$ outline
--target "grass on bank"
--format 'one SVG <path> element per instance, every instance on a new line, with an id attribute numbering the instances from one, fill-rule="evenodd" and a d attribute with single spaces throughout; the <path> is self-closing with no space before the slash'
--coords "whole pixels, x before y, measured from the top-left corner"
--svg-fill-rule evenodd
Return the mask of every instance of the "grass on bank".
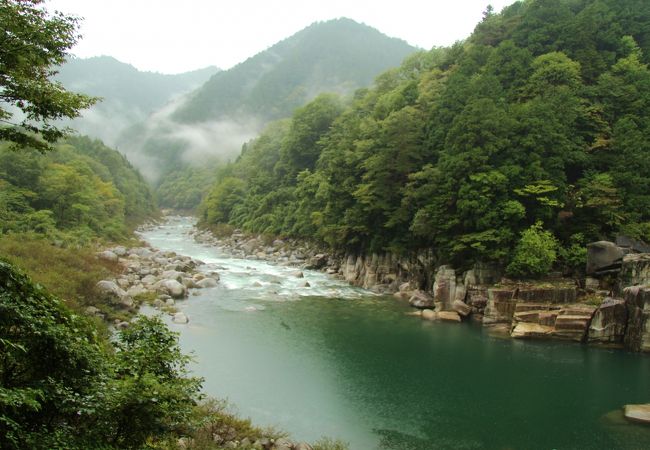
<path id="1" fill-rule="evenodd" d="M 96 249 L 88 246 L 76 247 L 66 247 L 54 245 L 50 240 L 33 233 L 0 235 L 0 256 L 24 271 L 37 283 L 47 288 L 49 292 L 64 300 L 71 309 L 79 312 L 89 306 L 95 306 L 106 314 L 108 318 L 118 318 L 122 313 L 112 310 L 109 305 L 101 304 L 97 301 L 96 283 L 100 280 L 115 277 L 121 270 L 119 263 L 106 261 L 96 257 Z"/>

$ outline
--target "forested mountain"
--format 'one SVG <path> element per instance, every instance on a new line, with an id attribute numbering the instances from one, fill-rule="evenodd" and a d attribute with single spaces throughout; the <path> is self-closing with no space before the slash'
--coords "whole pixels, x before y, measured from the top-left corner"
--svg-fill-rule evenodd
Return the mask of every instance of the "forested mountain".
<path id="1" fill-rule="evenodd" d="M 175 97 L 187 93 L 201 85 L 220 69 L 210 67 L 190 72 L 174 75 L 138 71 L 135 67 L 108 56 L 86 58 L 72 58 L 60 67 L 57 78 L 68 90 L 84 92 L 90 95 L 102 97 L 102 101 L 89 110 L 83 112 L 82 117 L 73 121 L 71 126 L 81 132 L 101 139 L 110 145 L 115 144 L 117 138 L 126 128 L 142 121 L 154 111 L 162 107 Z"/>
<path id="2" fill-rule="evenodd" d="M 269 120 L 290 116 L 295 109 L 323 92 L 351 93 L 357 88 L 368 85 L 382 71 L 400 64 L 404 57 L 416 50 L 402 40 L 387 37 L 376 30 L 348 19 L 338 19 L 314 24 L 230 69 L 216 74 L 199 89 L 183 99 L 151 116 L 146 122 L 127 131 L 118 142 L 120 150 L 125 151 L 136 164 L 142 160 L 150 170 L 145 173 L 151 179 L 173 185 L 162 188 L 169 193 L 183 188 L 176 173 L 180 167 L 191 165 L 203 167 L 217 160 L 222 161 L 237 157 L 243 143 L 255 136 Z M 166 206 L 182 207 L 196 206 L 196 202 L 173 201 Z M 179 195 L 183 199 L 195 198 L 197 193 L 183 193 Z M 184 179 L 192 178 L 189 172 L 180 177 Z M 167 176 L 173 171 L 173 181 Z"/>
<path id="3" fill-rule="evenodd" d="M 406 55 L 416 50 L 402 40 L 387 37 L 375 29 L 348 19 L 341 19 L 315 23 L 229 70 L 217 74 L 191 95 L 173 114 L 173 119 L 184 123 L 226 118 L 230 119 L 255 117 L 264 120 L 288 117 L 295 109 L 322 92 L 348 93 L 359 87 L 369 85 L 376 75 L 389 68 L 399 65 Z"/>
<path id="4" fill-rule="evenodd" d="M 381 74 L 371 88 L 359 90 L 348 105 L 333 96 L 322 96 L 295 112 L 291 120 L 274 124 L 245 147 L 238 161 L 220 171 L 217 182 L 202 206 L 203 224 L 227 223 L 251 231 L 316 239 L 338 251 L 410 253 L 429 248 L 440 262 L 465 267 L 475 262 L 497 263 L 514 276 L 541 275 L 554 263 L 568 270 L 581 264 L 583 243 L 622 232 L 637 238 L 650 238 L 650 72 L 647 65 L 650 54 L 650 3 L 642 0 L 527 0 L 508 6 L 499 15 L 488 11 L 469 39 L 452 47 L 414 54 L 398 68 Z"/>
<path id="5" fill-rule="evenodd" d="M 99 237 L 111 240 L 119 240 L 128 237 L 132 226 L 156 214 L 157 209 L 150 189 L 142 177 L 121 154 L 98 141 L 85 137 L 74 137 L 59 145 L 53 151 L 43 154 L 33 150 L 16 151 L 7 144 L 0 145 L 0 235 L 33 232 L 50 239 L 69 241 L 79 244 L 85 244 Z"/>

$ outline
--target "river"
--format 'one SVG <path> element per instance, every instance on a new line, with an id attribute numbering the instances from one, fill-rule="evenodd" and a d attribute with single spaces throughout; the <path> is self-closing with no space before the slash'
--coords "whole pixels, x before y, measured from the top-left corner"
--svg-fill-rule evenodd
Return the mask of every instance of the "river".
<path id="1" fill-rule="evenodd" d="M 650 427 L 626 424 L 618 411 L 624 403 L 650 403 L 650 360 L 648 356 L 569 343 L 521 341 L 493 337 L 478 325 L 427 322 L 408 315 L 410 307 L 390 297 L 374 295 L 317 272 L 304 271 L 304 278 L 297 278 L 294 269 L 252 260 L 235 259 L 215 248 L 196 243 L 189 235 L 194 223 L 188 218 L 172 218 L 163 225 L 141 234 L 152 246 L 203 260 L 202 270 L 217 270 L 221 276 L 219 287 L 198 291 L 177 306 L 190 317 L 189 325 L 168 324 L 172 330 L 179 332 L 182 350 L 195 353 L 194 371 L 205 378 L 205 393 L 231 401 L 238 413 L 263 426 L 271 425 L 289 432 L 294 439 L 313 441 L 324 435 L 349 442 L 351 449 L 628 449 L 650 449 Z"/>

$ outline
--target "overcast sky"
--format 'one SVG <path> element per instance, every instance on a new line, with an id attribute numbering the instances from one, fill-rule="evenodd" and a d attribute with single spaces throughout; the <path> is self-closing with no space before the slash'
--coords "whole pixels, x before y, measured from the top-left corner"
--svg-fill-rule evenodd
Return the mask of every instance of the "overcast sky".
<path id="1" fill-rule="evenodd" d="M 83 17 L 81 32 L 84 38 L 71 52 L 78 57 L 109 55 L 143 70 L 167 73 L 178 73 L 213 65 L 227 69 L 315 22 L 341 17 L 347 17 L 371 26 L 390 36 L 403 39 L 413 45 L 426 49 L 436 46 L 445 46 L 468 36 L 480 20 L 487 5 L 491 4 L 497 12 L 516 0 L 329 0 L 323 1 L 293 0 L 47 0 L 46 8 Z"/>

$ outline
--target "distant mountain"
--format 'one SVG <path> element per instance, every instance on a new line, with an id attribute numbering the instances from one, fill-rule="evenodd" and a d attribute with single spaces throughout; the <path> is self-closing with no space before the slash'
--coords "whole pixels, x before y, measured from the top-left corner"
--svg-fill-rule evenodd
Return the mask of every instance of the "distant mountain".
<path id="1" fill-rule="evenodd" d="M 288 117 L 295 109 L 322 92 L 348 93 L 359 87 L 370 85 L 375 76 L 388 68 L 398 66 L 406 56 L 416 50 L 404 41 L 388 37 L 377 30 L 349 19 L 342 18 L 325 22 L 317 22 L 227 71 L 216 74 L 188 98 L 173 114 L 173 118 L 180 122 L 198 122 L 217 118 L 253 115 L 266 120 Z"/>
<path id="2" fill-rule="evenodd" d="M 178 96 L 187 93 L 200 86 L 220 69 L 214 66 L 176 75 L 170 75 L 151 72 L 143 72 L 130 65 L 108 56 L 101 56 L 86 59 L 74 58 L 61 67 L 56 79 L 70 90 L 101 97 L 104 99 L 91 109 L 84 112 L 82 117 L 71 122 L 71 126 L 82 133 L 97 137 L 112 145 L 124 129 L 142 121 L 150 114 Z"/>
<path id="3" fill-rule="evenodd" d="M 268 121 L 290 116 L 294 110 L 323 92 L 349 94 L 358 88 L 369 85 L 377 75 L 389 68 L 399 66 L 404 58 L 417 50 L 402 40 L 386 36 L 375 29 L 348 19 L 343 18 L 324 22 L 317 22 L 230 69 L 216 74 L 197 90 L 153 115 L 144 123 L 126 132 L 119 143 L 121 149 L 126 151 L 136 164 L 145 157 L 147 167 L 140 168 L 151 178 L 190 162 L 199 162 L 202 166 L 208 158 L 230 159 L 238 155 L 242 144 L 256 135 Z M 158 159 L 157 170 L 151 167 L 151 158 Z"/>

